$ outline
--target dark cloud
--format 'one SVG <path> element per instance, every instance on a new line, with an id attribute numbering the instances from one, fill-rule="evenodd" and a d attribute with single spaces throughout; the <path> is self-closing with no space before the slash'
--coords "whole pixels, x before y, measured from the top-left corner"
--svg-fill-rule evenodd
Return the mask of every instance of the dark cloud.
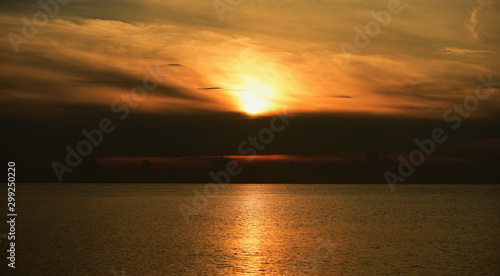
<path id="1" fill-rule="evenodd" d="M 13 156 L 57 156 L 64 153 L 64 147 L 68 144 L 73 145 L 83 138 L 81 130 L 96 127 L 101 118 L 110 118 L 116 122 L 117 131 L 106 137 L 106 142 L 96 151 L 99 156 L 207 156 L 230 155 L 238 154 L 236 147 L 250 135 L 255 135 L 263 128 L 268 126 L 271 117 L 250 118 L 238 113 L 222 113 L 200 112 L 190 115 L 133 113 L 123 121 L 117 119 L 118 115 L 103 107 L 89 105 L 87 106 L 72 106 L 70 111 L 64 111 L 65 107 L 60 105 L 60 111 L 65 113 L 62 117 L 57 114 L 33 117 L 29 115 L 19 115 L 14 122 L 3 120 L 2 124 L 13 132 L 15 137 L 9 144 L 14 145 L 9 150 Z M 450 130 L 449 126 L 440 120 L 366 115 L 311 115 L 303 114 L 294 119 L 284 132 L 276 135 L 276 139 L 261 154 L 312 155 L 326 155 L 347 152 L 362 152 L 369 148 L 374 148 L 389 153 L 404 152 L 412 149 L 416 138 L 427 138 L 435 127 L 441 127 L 449 133 L 451 143 L 460 143 L 465 145 L 463 151 L 453 153 L 454 157 L 469 157 L 459 153 L 467 152 L 467 145 L 485 139 L 500 139 L 499 119 L 494 117 L 487 119 L 470 119 L 456 132 Z M 36 143 L 32 143 L 33 136 L 37 138 Z M 440 151 L 444 151 L 448 146 L 444 145 Z"/>
<path id="2" fill-rule="evenodd" d="M 27 71 L 34 69 L 41 69 L 46 73 L 50 73 L 63 75 L 74 80 L 70 81 L 65 78 L 58 81 L 47 81 L 46 76 L 31 75 L 28 83 L 25 75 L 16 75 L 3 78 L 3 82 L 2 87 L 7 88 L 16 89 L 20 93 L 41 95 L 41 98 L 56 99 L 63 95 L 67 97 L 79 86 L 105 86 L 122 89 L 129 91 L 133 88 L 143 83 L 143 76 L 132 75 L 109 67 L 96 66 L 91 63 L 78 63 L 74 60 L 69 60 L 40 53 L 35 54 L 29 53 L 22 53 L 17 55 L 12 52 L 8 51 L 0 54 L 0 56 L 5 67 L 25 67 Z M 162 83 L 150 93 L 154 95 L 184 99 L 189 99 L 208 100 L 201 96 L 190 93 L 186 89 L 170 86 L 166 83 Z M 97 88 L 91 93 L 102 93 Z M 7 70 L 0 74 L 10 73 Z M 155 66 L 150 66 L 154 72 Z M 144 75 L 149 74 L 145 70 Z M 89 97 L 93 97 L 90 93 Z"/>
<path id="3" fill-rule="evenodd" d="M 222 90 L 225 88 L 219 87 L 208 87 L 206 88 L 200 88 L 198 89 L 205 90 Z"/>
<path id="4" fill-rule="evenodd" d="M 37 117 L 27 114 L 20 114 L 14 118 L 10 115 L 2 114 L 0 121 L 3 127 L 9 131 L 2 136 L 3 143 L 10 146 L 3 148 L 2 156 L 7 156 L 13 160 L 23 160 L 27 166 L 39 165 L 50 171 L 50 163 L 55 160 L 64 160 L 66 153 L 65 146 L 76 147 L 77 143 L 85 138 L 81 131 L 97 128 L 101 118 L 110 118 L 117 128 L 113 133 L 105 135 L 103 143 L 94 150 L 91 157 L 96 158 L 119 156 L 142 157 L 182 157 L 225 156 L 238 155 L 238 146 L 250 136 L 256 136 L 262 128 L 268 127 L 271 117 L 257 117 L 251 118 L 238 113 L 225 113 L 201 112 L 189 114 L 156 114 L 133 112 L 123 121 L 118 119 L 118 115 L 108 109 L 98 105 L 77 105 L 75 106 L 60 106 L 49 114 L 41 112 Z M 453 164 L 466 162 L 488 166 L 499 164 L 500 130 L 498 117 L 478 119 L 468 119 L 458 131 L 452 131 L 449 125 L 439 120 L 385 116 L 326 114 L 302 114 L 291 121 L 284 131 L 276 134 L 273 140 L 259 155 L 326 156 L 361 155 L 365 152 L 376 152 L 395 157 L 400 154 L 406 154 L 418 148 L 414 143 L 415 139 L 423 140 L 429 138 L 433 129 L 437 127 L 443 128 L 449 137 L 445 143 L 437 146 L 434 158 L 442 163 Z M 429 175 L 426 181 L 431 181 L 433 176 Z M 482 182 L 489 178 L 482 177 Z"/>
<path id="5" fill-rule="evenodd" d="M 348 99 L 349 98 L 354 98 L 352 96 L 344 95 L 335 95 L 330 97 L 337 98 L 344 98 Z"/>

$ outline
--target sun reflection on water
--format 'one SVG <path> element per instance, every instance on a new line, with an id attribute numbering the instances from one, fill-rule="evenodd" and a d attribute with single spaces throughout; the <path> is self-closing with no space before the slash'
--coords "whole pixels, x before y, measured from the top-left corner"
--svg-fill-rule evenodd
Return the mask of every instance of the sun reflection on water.
<path id="1" fill-rule="evenodd" d="M 248 194 L 243 198 L 242 205 L 244 212 L 243 216 L 244 222 L 241 231 L 242 231 L 239 245 L 243 253 L 244 263 L 242 265 L 244 268 L 244 273 L 250 275 L 257 275 L 264 272 L 264 257 L 263 250 L 261 242 L 264 238 L 264 231 L 262 221 L 263 212 L 262 211 L 262 199 L 257 196 L 252 194 Z"/>

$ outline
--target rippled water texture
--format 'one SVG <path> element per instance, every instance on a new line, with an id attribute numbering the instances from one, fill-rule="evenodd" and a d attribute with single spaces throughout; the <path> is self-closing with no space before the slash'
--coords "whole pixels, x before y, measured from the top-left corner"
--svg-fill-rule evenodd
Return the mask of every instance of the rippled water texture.
<path id="1" fill-rule="evenodd" d="M 18 184 L 17 190 L 18 220 L 16 273 L 20 275 L 276 275 L 427 275 L 500 275 L 500 236 L 500 186 L 486 185 L 399 185 L 396 193 L 392 193 L 387 185 L 342 185 L 230 184 L 221 190 L 220 194 L 209 199 L 207 206 L 191 217 L 191 223 L 186 223 L 178 207 L 181 203 L 191 206 L 195 188 L 203 190 L 203 184 L 180 185 L 160 184 Z"/>

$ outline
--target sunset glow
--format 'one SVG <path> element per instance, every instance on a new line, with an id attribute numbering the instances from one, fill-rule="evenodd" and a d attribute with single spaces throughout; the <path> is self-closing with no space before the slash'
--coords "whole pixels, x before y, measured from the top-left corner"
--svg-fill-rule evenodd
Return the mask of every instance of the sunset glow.
<path id="1" fill-rule="evenodd" d="M 251 115 L 256 115 L 270 110 L 273 106 L 272 100 L 276 98 L 277 94 L 276 90 L 266 84 L 259 81 L 252 77 L 248 77 L 242 84 L 243 91 L 236 91 L 235 94 L 238 97 L 242 111 L 243 111 Z"/>
<path id="2" fill-rule="evenodd" d="M 384 158 L 412 151 L 411 144 L 418 137 L 429 137 L 429 131 L 445 122 L 463 126 L 466 135 L 439 148 L 439 155 L 427 160 L 498 160 L 499 130 L 481 128 L 497 126 L 500 97 L 492 95 L 478 102 L 472 113 L 466 110 L 468 121 L 453 109 L 470 105 L 477 87 L 486 83 L 490 90 L 499 86 L 500 20 L 497 2 L 484 0 L 450 1 L 444 5 L 431 0 L 411 1 L 365 0 L 311 1 L 187 1 L 127 0 L 122 2 L 89 0 L 85 1 L 70 1 L 53 8 L 43 8 L 34 1 L 3 1 L 0 16 L 2 20 L 0 42 L 2 94 L 0 101 L 5 118 L 4 128 L 13 132 L 6 156 L 16 156 L 24 150 L 23 157 L 38 156 L 41 160 L 32 159 L 31 167 L 52 170 L 51 161 L 64 160 L 68 145 L 78 152 L 79 141 L 89 139 L 83 130 L 101 129 L 100 121 L 109 122 L 109 131 L 86 157 L 121 167 L 142 162 L 140 156 L 156 164 L 168 163 L 170 167 L 209 167 L 213 163 L 205 157 L 238 156 L 256 155 L 255 162 L 276 159 L 282 162 L 321 163 L 329 168 L 363 159 L 364 153 L 372 151 L 385 154 Z M 266 142 L 244 142 L 246 137 L 263 137 Z M 297 117 L 293 119 L 275 117 L 285 111 Z M 31 142 L 33 133 L 42 134 L 40 143 Z M 212 3 L 224 3 L 223 14 Z M 49 6 L 63 1 L 41 1 Z M 140 158 L 122 163 L 123 157 Z M 48 9 L 47 22 L 41 22 Z"/>

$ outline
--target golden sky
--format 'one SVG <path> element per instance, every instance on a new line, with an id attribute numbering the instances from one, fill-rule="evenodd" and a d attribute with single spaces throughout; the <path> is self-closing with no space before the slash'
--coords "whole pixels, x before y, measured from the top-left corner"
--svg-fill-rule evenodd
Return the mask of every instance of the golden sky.
<path id="1" fill-rule="evenodd" d="M 383 113 L 414 116 L 439 116 L 454 103 L 473 93 L 478 75 L 499 74 L 500 21 L 498 1 L 446 1 L 416 0 L 399 2 L 400 12 L 392 15 L 389 24 L 380 27 L 380 33 L 370 38 L 370 43 L 347 59 L 341 48 L 342 42 L 355 46 L 356 28 L 363 30 L 367 24 L 374 21 L 373 12 L 388 10 L 388 1 L 328 0 L 245 0 L 224 13 L 221 21 L 212 1 L 156 1 L 94 1 L 74 0 L 59 6 L 59 12 L 37 31 L 35 36 L 19 46 L 19 52 L 15 54 L 8 33 L 22 34 L 23 16 L 32 21 L 33 14 L 42 10 L 34 1 L 3 2 L 1 14 L 1 57 L 2 103 L 11 106 L 22 105 L 53 113 L 52 107 L 60 105 L 107 105 L 140 83 L 146 73 L 145 66 L 161 66 L 164 75 L 161 87 L 150 93 L 135 112 L 159 113 L 209 111 L 219 112 L 234 111 L 252 115 L 264 114 L 285 108 L 294 112 L 329 113 Z M 489 105 L 479 110 L 479 115 L 496 109 L 499 100 L 492 98 Z"/>

